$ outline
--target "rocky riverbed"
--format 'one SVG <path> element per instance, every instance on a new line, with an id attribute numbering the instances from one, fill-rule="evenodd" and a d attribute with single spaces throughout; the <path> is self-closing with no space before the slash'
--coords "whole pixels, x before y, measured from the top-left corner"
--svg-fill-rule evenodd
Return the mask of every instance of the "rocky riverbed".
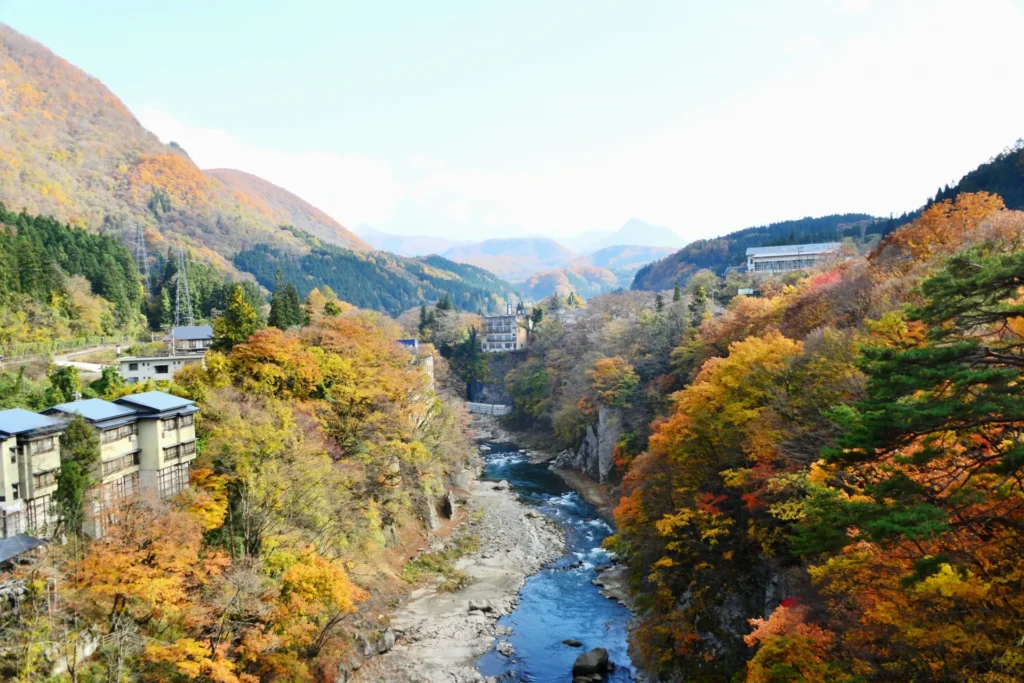
<path id="1" fill-rule="evenodd" d="M 396 640 L 386 652 L 367 659 L 352 680 L 379 683 L 458 683 L 489 680 L 474 668 L 475 659 L 492 648 L 496 639 L 507 634 L 507 627 L 497 627 L 498 619 L 514 610 L 519 590 L 527 577 L 565 553 L 565 538 L 561 526 L 520 502 L 506 483 L 474 481 L 467 504 L 472 521 L 466 533 L 475 534 L 480 540 L 479 550 L 457 562 L 456 568 L 470 577 L 470 584 L 455 592 L 444 592 L 433 586 L 418 589 L 409 596 L 409 601 L 392 616 L 390 625 Z"/>

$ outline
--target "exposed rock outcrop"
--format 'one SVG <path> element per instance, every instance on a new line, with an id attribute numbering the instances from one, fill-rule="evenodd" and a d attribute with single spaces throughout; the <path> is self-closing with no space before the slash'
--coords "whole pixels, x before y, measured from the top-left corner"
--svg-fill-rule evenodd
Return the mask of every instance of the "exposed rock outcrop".
<path id="1" fill-rule="evenodd" d="M 599 483 L 607 483 L 614 466 L 613 452 L 622 435 L 623 417 L 621 409 L 608 406 L 601 406 L 598 415 L 598 421 L 590 426 L 582 443 L 576 452 L 563 451 L 553 463 L 556 468 L 571 469 L 584 473 Z"/>

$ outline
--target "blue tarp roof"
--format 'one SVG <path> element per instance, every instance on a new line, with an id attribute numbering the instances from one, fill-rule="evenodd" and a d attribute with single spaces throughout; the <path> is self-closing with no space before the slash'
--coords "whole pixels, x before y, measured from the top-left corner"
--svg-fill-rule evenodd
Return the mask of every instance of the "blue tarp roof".
<path id="1" fill-rule="evenodd" d="M 173 327 L 169 336 L 173 336 L 177 340 L 201 340 L 213 338 L 213 328 L 209 325 L 200 325 L 196 326 L 183 326 Z"/>
<path id="2" fill-rule="evenodd" d="M 0 411 L 0 432 L 8 435 L 14 435 L 40 428 L 60 425 L 59 421 L 49 417 L 19 408 Z"/>
<path id="3" fill-rule="evenodd" d="M 130 408 L 100 399 L 87 399 L 55 405 L 53 410 L 71 414 L 78 414 L 90 421 L 97 422 L 133 414 L 135 411 Z"/>
<path id="4" fill-rule="evenodd" d="M 23 553 L 46 544 L 45 541 L 23 534 L 18 534 L 8 538 L 0 539 L 0 563 L 5 562 Z"/>
<path id="5" fill-rule="evenodd" d="M 192 405 L 193 401 L 175 396 L 164 392 L 156 391 L 151 391 L 143 393 L 128 395 L 116 400 L 118 404 L 128 403 L 146 408 L 158 412 L 177 409 Z"/>

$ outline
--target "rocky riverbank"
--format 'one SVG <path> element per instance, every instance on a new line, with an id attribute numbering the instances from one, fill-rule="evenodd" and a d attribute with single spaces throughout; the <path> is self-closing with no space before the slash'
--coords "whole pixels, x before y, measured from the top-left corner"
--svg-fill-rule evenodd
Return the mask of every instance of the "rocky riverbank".
<path id="1" fill-rule="evenodd" d="M 457 592 L 444 592 L 437 586 L 423 587 L 413 592 L 405 605 L 392 616 L 390 622 L 394 643 L 387 643 L 387 651 L 364 661 L 351 680 L 379 683 L 457 683 L 488 680 L 474 669 L 474 661 L 493 646 L 495 639 L 507 634 L 497 627 L 496 621 L 515 607 L 518 593 L 526 578 L 565 553 L 565 539 L 560 526 L 519 502 L 506 483 L 474 481 L 471 486 L 467 506 L 471 521 L 465 533 L 477 535 L 480 549 L 456 563 L 456 568 L 469 577 L 469 584 Z"/>

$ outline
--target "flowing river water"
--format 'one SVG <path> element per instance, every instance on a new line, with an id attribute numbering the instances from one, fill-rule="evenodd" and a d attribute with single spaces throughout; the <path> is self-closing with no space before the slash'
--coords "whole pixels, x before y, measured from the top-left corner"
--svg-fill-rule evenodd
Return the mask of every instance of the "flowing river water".
<path id="1" fill-rule="evenodd" d="M 507 680 L 537 683 L 570 681 L 572 666 L 577 656 L 595 647 L 604 647 L 617 667 L 606 679 L 617 683 L 632 681 L 635 673 L 627 653 L 627 625 L 631 618 L 630 612 L 618 602 L 605 598 L 591 582 L 597 575 L 596 568 L 609 562 L 609 557 L 600 544 L 613 530 L 601 519 L 595 508 L 587 503 L 544 464 L 532 464 L 513 444 L 491 444 L 483 457 L 487 460 L 483 479 L 495 481 L 507 480 L 522 501 L 562 524 L 566 533 L 567 555 L 529 578 L 520 592 L 517 608 L 498 623 L 513 630 L 507 638 L 516 653 L 509 658 L 493 649 L 477 661 L 478 671 L 487 676 L 507 675 Z M 568 639 L 580 641 L 583 647 L 571 647 L 561 642 Z"/>

